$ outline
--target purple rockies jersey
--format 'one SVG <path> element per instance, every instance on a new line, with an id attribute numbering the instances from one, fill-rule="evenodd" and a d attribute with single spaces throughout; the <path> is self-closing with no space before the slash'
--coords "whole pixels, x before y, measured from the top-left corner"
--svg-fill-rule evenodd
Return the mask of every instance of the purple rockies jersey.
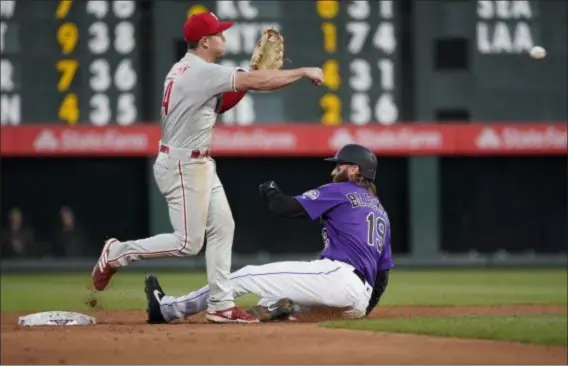
<path id="1" fill-rule="evenodd" d="M 322 233 L 324 244 L 324 248 L 320 257 L 339 261 L 350 264 L 362 273 L 370 284 L 374 287 L 377 270 L 384 270 L 394 267 L 391 251 L 391 234 L 389 218 L 378 198 L 359 185 L 349 182 L 327 184 L 306 192 L 296 198 L 314 221 L 319 217 L 323 225 Z"/>

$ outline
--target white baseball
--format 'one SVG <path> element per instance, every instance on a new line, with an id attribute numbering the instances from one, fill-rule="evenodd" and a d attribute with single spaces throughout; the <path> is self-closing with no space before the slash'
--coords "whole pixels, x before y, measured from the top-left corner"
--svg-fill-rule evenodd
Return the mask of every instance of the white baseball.
<path id="1" fill-rule="evenodd" d="M 546 55 L 546 51 L 543 47 L 539 46 L 534 46 L 530 51 L 530 56 L 535 59 L 541 59 L 545 57 Z"/>

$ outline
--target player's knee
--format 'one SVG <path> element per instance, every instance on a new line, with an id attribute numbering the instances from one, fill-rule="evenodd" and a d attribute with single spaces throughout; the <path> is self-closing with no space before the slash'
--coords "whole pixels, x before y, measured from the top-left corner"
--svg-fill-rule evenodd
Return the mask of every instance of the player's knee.
<path id="1" fill-rule="evenodd" d="M 203 247 L 203 239 L 200 244 L 196 242 L 194 245 L 189 245 L 182 251 L 185 255 L 190 256 L 196 256 L 200 252 Z"/>
<path id="2" fill-rule="evenodd" d="M 225 247 L 228 246 L 232 246 L 234 237 L 235 224 L 232 215 L 228 217 L 220 217 L 210 231 L 207 232 L 207 237 L 208 241 L 217 243 L 217 245 Z"/>
<path id="3" fill-rule="evenodd" d="M 219 228 L 225 235 L 233 235 L 235 228 L 235 222 L 232 215 L 230 211 L 223 213 L 219 219 L 220 223 Z"/>
<path id="4" fill-rule="evenodd" d="M 198 254 L 201 250 L 203 246 L 204 242 L 204 235 L 199 236 L 195 236 L 190 239 L 185 233 L 180 233 L 176 232 L 175 235 L 177 243 L 177 247 L 180 255 L 187 256 L 194 256 Z"/>

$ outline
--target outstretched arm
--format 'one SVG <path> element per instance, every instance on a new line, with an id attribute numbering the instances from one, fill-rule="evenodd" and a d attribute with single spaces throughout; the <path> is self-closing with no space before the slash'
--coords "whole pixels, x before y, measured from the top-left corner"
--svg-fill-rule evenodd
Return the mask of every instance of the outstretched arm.
<path id="1" fill-rule="evenodd" d="M 319 68 L 298 68 L 300 69 L 282 70 L 258 70 L 246 72 L 237 72 L 235 75 L 235 90 L 240 91 L 248 90 L 267 91 L 280 89 L 293 83 L 304 77 L 308 78 L 316 85 L 322 85 L 323 81 L 323 71 Z"/>
<path id="2" fill-rule="evenodd" d="M 234 107 L 244 96 L 248 90 L 261 90 L 268 91 L 282 88 L 298 80 L 303 77 L 309 77 L 315 85 L 321 85 L 323 79 L 323 75 L 320 76 L 320 69 L 316 68 L 302 68 L 291 70 L 264 70 L 252 71 L 247 73 L 240 69 L 235 73 L 234 89 L 237 91 L 230 91 L 222 93 L 221 103 L 218 109 L 218 113 L 222 113 Z"/>
<path id="3" fill-rule="evenodd" d="M 308 216 L 307 212 L 295 197 L 284 195 L 279 189 L 274 182 L 265 182 L 258 187 L 261 195 L 268 203 L 269 210 L 273 213 L 282 217 L 293 218 L 299 218 Z"/>
<path id="4" fill-rule="evenodd" d="M 301 204 L 292 196 L 287 196 L 282 194 L 274 197 L 269 203 L 269 210 L 274 213 L 280 216 L 284 217 L 293 218 L 297 218 L 306 217 L 307 213 Z"/>
<path id="5" fill-rule="evenodd" d="M 282 88 L 304 77 L 305 73 L 303 69 L 294 69 L 292 70 L 264 70 L 252 71 L 235 75 L 235 89 L 239 91 L 251 90 L 266 91 L 274 90 Z"/>

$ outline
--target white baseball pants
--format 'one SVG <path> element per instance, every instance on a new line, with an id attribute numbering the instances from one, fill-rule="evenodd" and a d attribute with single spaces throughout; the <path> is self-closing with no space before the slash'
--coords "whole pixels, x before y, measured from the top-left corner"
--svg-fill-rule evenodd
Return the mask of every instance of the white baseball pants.
<path id="1" fill-rule="evenodd" d="M 234 298 L 251 293 L 261 297 L 260 305 L 268 306 L 282 298 L 290 298 L 297 306 L 296 311 L 300 311 L 315 307 L 324 306 L 338 308 L 346 308 L 344 315 L 350 318 L 359 318 L 364 316 L 372 293 L 372 287 L 353 273 L 354 269 L 351 265 L 327 259 L 304 262 L 298 262 L 292 261 L 271 263 L 259 266 L 246 266 L 230 275 L 230 280 Z M 161 299 L 161 310 L 164 317 L 167 321 L 184 318 L 207 309 L 207 297 L 211 290 L 210 286 L 206 286 L 181 297 L 165 296 Z"/>
<path id="2" fill-rule="evenodd" d="M 154 166 L 154 175 L 158 188 L 167 200 L 170 219 L 174 232 L 167 234 L 161 234 L 145 239 L 118 242 L 111 245 L 109 251 L 109 263 L 113 268 L 123 267 L 136 260 L 173 256 L 180 257 L 197 255 L 203 247 L 205 236 L 207 240 L 206 253 L 207 277 L 209 286 L 208 307 L 209 311 L 220 311 L 234 306 L 233 293 L 229 279 L 231 266 L 232 250 L 235 224 L 224 189 L 217 175 L 215 161 L 209 157 L 191 158 L 188 150 L 170 149 L 170 153 L 159 153 Z"/>

